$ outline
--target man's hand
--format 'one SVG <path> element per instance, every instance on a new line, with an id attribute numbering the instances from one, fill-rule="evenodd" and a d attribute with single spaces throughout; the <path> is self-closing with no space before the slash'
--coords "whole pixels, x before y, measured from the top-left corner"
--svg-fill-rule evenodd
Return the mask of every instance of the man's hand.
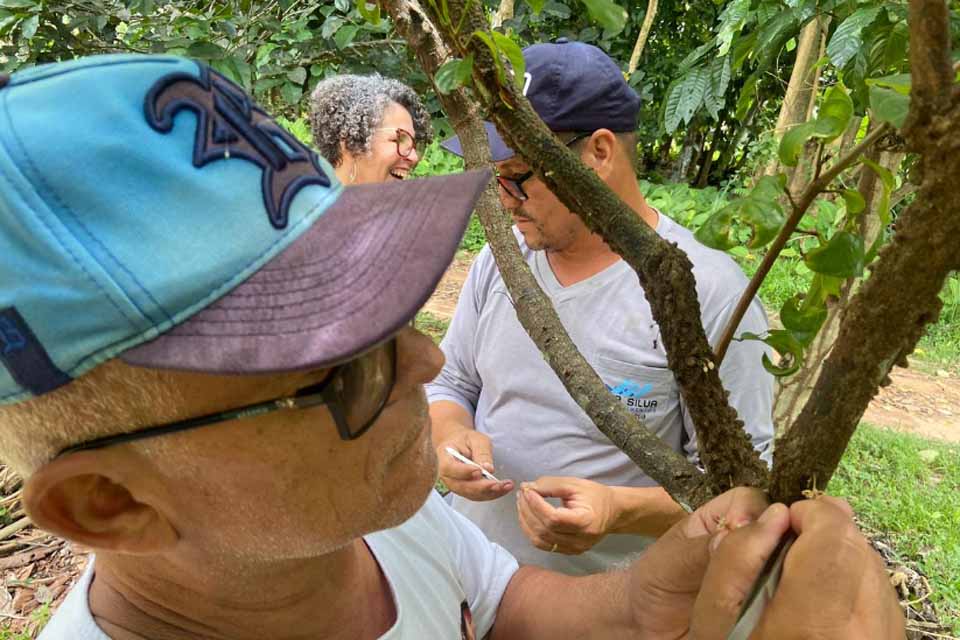
<path id="1" fill-rule="evenodd" d="M 757 523 L 732 532 L 721 541 L 712 556 L 694 611 L 690 634 L 699 640 L 724 640 L 733 626 L 757 575 L 783 530 L 790 526 L 800 535 L 786 556 L 779 585 L 750 640 L 799 640 L 813 637 L 826 640 L 902 640 L 904 636 L 904 618 L 882 562 L 857 529 L 851 518 L 850 508 L 844 501 L 826 497 L 796 503 L 788 510 L 780 504 L 772 506 Z"/>
<path id="2" fill-rule="evenodd" d="M 452 457 L 445 449 L 450 447 L 481 465 L 490 473 L 495 473 L 493 462 L 492 448 L 490 440 L 487 436 L 472 429 L 461 429 L 448 439 L 440 443 L 436 450 L 439 462 L 439 477 L 449 489 L 460 496 L 477 501 L 493 500 L 513 491 L 514 484 L 511 480 L 501 479 L 500 483 L 484 478 L 479 468 L 461 462 Z"/>
<path id="3" fill-rule="evenodd" d="M 572 555 L 580 554 L 590 549 L 610 532 L 617 518 L 617 506 L 613 488 L 592 481 L 570 477 L 542 477 L 533 482 L 523 484 L 517 494 L 518 511 L 521 528 L 534 546 L 543 550 Z M 562 499 L 562 506 L 556 508 L 544 499 L 549 497 Z"/>

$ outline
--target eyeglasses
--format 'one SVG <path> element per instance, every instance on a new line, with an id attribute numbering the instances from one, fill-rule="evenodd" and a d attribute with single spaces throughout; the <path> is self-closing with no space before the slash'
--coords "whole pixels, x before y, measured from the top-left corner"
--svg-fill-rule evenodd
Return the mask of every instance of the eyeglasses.
<path id="1" fill-rule="evenodd" d="M 534 171 L 530 170 L 515 177 L 505 177 L 498 174 L 496 178 L 500 187 L 504 189 L 511 197 L 519 201 L 525 201 L 529 199 L 522 186 L 522 184 L 534 176 Z M 568 147 L 576 142 L 592 135 L 592 131 L 588 133 L 580 133 L 564 143 Z"/>
<path id="2" fill-rule="evenodd" d="M 409 157 L 416 148 L 416 140 L 413 134 L 400 127 L 384 127 L 375 129 L 375 131 L 386 131 L 395 132 L 396 138 L 392 141 L 396 143 L 397 153 L 400 157 L 405 158 Z"/>
<path id="3" fill-rule="evenodd" d="M 300 389 L 291 395 L 220 412 L 187 419 L 182 421 L 143 428 L 136 431 L 98 438 L 62 449 L 57 456 L 185 431 L 219 423 L 262 416 L 280 410 L 299 410 L 326 405 L 334 420 L 340 439 L 347 441 L 360 437 L 376 422 L 385 407 L 396 380 L 397 358 L 396 338 L 357 358 L 334 368 L 323 382 Z"/>

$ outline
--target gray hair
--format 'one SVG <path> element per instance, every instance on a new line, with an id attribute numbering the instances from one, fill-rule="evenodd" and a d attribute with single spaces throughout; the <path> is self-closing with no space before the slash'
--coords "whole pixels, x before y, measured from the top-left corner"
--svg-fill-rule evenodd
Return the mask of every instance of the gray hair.
<path id="1" fill-rule="evenodd" d="M 418 143 L 429 143 L 433 136 L 429 114 L 417 94 L 408 86 L 398 81 L 373 74 L 368 76 L 354 75 L 340 75 L 331 77 L 320 82 L 311 95 L 311 109 L 310 120 L 314 143 L 319 152 L 335 167 L 341 163 L 341 140 L 352 154 L 360 154 L 369 152 L 371 136 L 382 121 L 385 110 L 390 103 L 396 103 L 405 108 L 411 114 Z"/>

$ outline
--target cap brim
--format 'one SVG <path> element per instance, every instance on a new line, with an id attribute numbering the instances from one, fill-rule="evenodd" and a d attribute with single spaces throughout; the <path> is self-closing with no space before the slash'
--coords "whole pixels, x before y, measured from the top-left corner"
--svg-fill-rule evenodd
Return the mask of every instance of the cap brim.
<path id="1" fill-rule="evenodd" d="M 489 171 L 474 171 L 450 176 L 347 188 L 336 203 L 293 243 L 225 296 L 158 338 L 121 354 L 122 361 L 138 366 L 230 374 L 268 373 L 325 367 L 349 359 L 390 337 L 408 323 L 430 296 L 456 252 L 477 198 L 491 178 Z"/>
<path id="2" fill-rule="evenodd" d="M 513 157 L 515 153 L 503 140 L 498 133 L 494 124 L 490 122 L 484 122 L 484 126 L 486 130 L 492 158 L 493 162 L 501 162 Z M 458 156 L 463 157 L 463 150 L 459 137 L 456 136 L 441 143 L 441 147 Z"/>

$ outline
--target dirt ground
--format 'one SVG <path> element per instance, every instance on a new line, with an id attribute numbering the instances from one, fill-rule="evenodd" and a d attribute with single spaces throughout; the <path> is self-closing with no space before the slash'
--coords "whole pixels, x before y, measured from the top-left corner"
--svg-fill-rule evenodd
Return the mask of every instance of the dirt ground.
<path id="1" fill-rule="evenodd" d="M 920 370 L 896 368 L 891 374 L 892 385 L 882 388 L 866 411 L 863 420 L 871 424 L 949 442 L 960 443 L 960 378 L 944 369 L 935 369 L 928 373 Z M 440 318 L 447 320 L 452 316 L 462 284 L 466 277 L 473 256 L 461 253 L 453 262 L 434 294 L 423 309 Z"/>

